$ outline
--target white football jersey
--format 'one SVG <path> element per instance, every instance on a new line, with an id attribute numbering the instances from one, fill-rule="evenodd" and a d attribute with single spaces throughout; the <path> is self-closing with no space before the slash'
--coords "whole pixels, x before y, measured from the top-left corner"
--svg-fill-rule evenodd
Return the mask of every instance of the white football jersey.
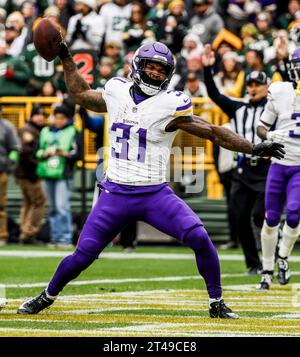
<path id="1" fill-rule="evenodd" d="M 113 3 L 107 3 L 102 6 L 99 14 L 101 18 L 101 22 L 105 33 L 105 39 L 106 43 L 110 41 L 115 41 L 119 43 L 123 48 L 123 32 L 125 28 L 129 21 L 131 14 L 131 4 L 121 7 Z"/>
<path id="2" fill-rule="evenodd" d="M 291 82 L 273 82 L 268 89 L 268 101 L 261 117 L 261 120 L 267 124 L 272 125 L 275 123 L 275 130 L 281 130 L 285 137 L 281 143 L 285 146 L 284 149 L 286 152 L 284 159 L 279 160 L 275 158 L 272 158 L 272 162 L 280 163 L 280 164 L 292 166 L 300 165 L 300 95 L 297 95 Z"/>
<path id="3" fill-rule="evenodd" d="M 72 44 L 70 48 L 73 50 L 84 49 L 90 49 L 94 50 L 99 51 L 100 45 L 102 41 L 103 33 L 104 32 L 103 27 L 100 16 L 94 11 L 92 11 L 84 17 L 81 13 L 75 15 L 71 17 L 69 21 L 66 39 L 68 43 L 71 41 L 73 33 L 76 31 L 76 25 L 78 20 L 80 20 L 82 25 L 82 29 L 86 35 L 86 40 L 81 38 L 77 38 Z"/>
<path id="4" fill-rule="evenodd" d="M 165 128 L 173 119 L 179 116 L 192 116 L 193 110 L 191 99 L 181 92 L 169 91 L 162 91 L 136 105 L 130 94 L 130 88 L 134 83 L 123 78 L 115 77 L 107 82 L 104 89 L 103 96 L 106 103 L 109 119 L 109 154 L 108 165 L 106 173 L 107 178 L 116 183 L 139 186 L 159 184 L 166 181 L 166 172 L 172 144 L 177 132 L 166 132 Z"/>

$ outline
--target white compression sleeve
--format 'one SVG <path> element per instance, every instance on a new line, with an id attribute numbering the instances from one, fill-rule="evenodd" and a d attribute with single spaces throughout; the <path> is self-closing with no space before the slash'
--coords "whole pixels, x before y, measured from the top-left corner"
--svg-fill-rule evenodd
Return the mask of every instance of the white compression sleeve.
<path id="1" fill-rule="evenodd" d="M 269 227 L 266 222 L 265 220 L 261 231 L 262 256 L 263 270 L 273 271 L 274 269 L 275 252 L 278 239 L 278 235 L 279 223 L 278 225 L 273 227 Z"/>

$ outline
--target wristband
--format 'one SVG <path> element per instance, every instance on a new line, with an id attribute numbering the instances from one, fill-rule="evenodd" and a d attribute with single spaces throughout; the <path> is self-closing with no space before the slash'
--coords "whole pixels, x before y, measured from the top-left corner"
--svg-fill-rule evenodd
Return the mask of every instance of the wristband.
<path id="1" fill-rule="evenodd" d="M 62 60 L 63 60 L 69 57 L 72 57 L 72 55 L 65 41 L 62 41 L 60 45 L 60 50 L 58 54 L 59 58 Z"/>

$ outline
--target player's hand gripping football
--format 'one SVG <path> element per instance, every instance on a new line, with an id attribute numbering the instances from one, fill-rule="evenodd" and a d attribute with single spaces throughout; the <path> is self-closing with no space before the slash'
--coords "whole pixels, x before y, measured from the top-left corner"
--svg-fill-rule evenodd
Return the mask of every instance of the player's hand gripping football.
<path id="1" fill-rule="evenodd" d="M 70 51 L 65 41 L 62 36 L 62 39 L 60 45 L 60 50 L 58 54 L 59 58 L 62 60 L 64 59 L 72 56 Z"/>
<path id="2" fill-rule="evenodd" d="M 253 155 L 263 157 L 274 157 L 278 159 L 280 159 L 284 158 L 285 151 L 284 150 L 284 145 L 275 142 L 269 141 L 265 141 L 263 142 L 253 146 L 252 153 Z"/>
<path id="3" fill-rule="evenodd" d="M 35 28 L 33 32 L 33 41 L 36 49 L 41 56 L 49 62 L 55 59 L 56 56 L 59 56 L 62 60 L 66 58 L 72 56 L 62 36 L 60 27 L 52 22 L 49 18 L 43 18 L 38 24 Z"/>

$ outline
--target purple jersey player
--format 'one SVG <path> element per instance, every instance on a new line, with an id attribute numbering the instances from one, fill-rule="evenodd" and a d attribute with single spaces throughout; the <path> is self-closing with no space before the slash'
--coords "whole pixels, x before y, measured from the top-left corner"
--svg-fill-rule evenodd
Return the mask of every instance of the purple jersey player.
<path id="1" fill-rule="evenodd" d="M 278 231 L 283 210 L 284 204 L 286 207 L 286 220 L 282 232 L 282 238 L 279 244 L 278 259 L 277 258 L 278 272 L 278 280 L 281 285 L 287 284 L 290 278 L 290 273 L 288 265 L 288 258 L 300 233 L 300 228 L 299 224 L 300 218 L 300 145 L 300 66 L 300 47 L 293 52 L 289 65 L 289 74 L 292 82 L 276 82 L 271 84 L 269 88 L 268 101 L 264 111 L 260 119 L 260 124 L 257 129 L 257 133 L 261 138 L 284 144 L 286 153 L 285 157 L 282 161 L 272 158 L 272 163 L 269 169 L 267 180 L 265 201 L 266 211 L 266 216 L 261 233 L 263 264 L 263 271 L 261 280 L 257 287 L 260 290 L 268 290 L 271 285 L 274 271 L 275 253 L 278 237 Z M 269 131 L 272 125 L 275 125 L 275 130 Z"/>
<path id="2" fill-rule="evenodd" d="M 280 159 L 284 156 L 283 144 L 267 142 L 254 145 L 226 128 L 213 125 L 193 115 L 191 99 L 180 92 L 167 91 L 167 88 L 174 71 L 174 56 L 164 44 L 157 42 L 144 45 L 137 50 L 132 62 L 131 81 L 119 77 L 108 80 L 103 94 L 91 89 L 79 74 L 66 44 L 62 41 L 60 54 L 68 90 L 78 104 L 88 109 L 98 112 L 109 111 L 109 128 L 110 150 L 106 177 L 101 183 L 102 191 L 96 204 L 90 213 L 83 228 L 75 253 L 63 259 L 45 290 L 38 296 L 22 304 L 18 310 L 18 314 L 36 314 L 53 303 L 56 297 L 68 282 L 75 278 L 94 261 L 121 229 L 130 221 L 144 221 L 191 247 L 194 252 L 198 269 L 205 281 L 209 297 L 209 310 L 211 318 L 238 318 L 225 304 L 222 295 L 218 255 L 200 219 L 182 200 L 178 198 L 166 183 L 165 174 L 172 142 L 179 128 L 202 138 L 208 139 L 228 149 L 261 156 L 275 156 Z"/>

